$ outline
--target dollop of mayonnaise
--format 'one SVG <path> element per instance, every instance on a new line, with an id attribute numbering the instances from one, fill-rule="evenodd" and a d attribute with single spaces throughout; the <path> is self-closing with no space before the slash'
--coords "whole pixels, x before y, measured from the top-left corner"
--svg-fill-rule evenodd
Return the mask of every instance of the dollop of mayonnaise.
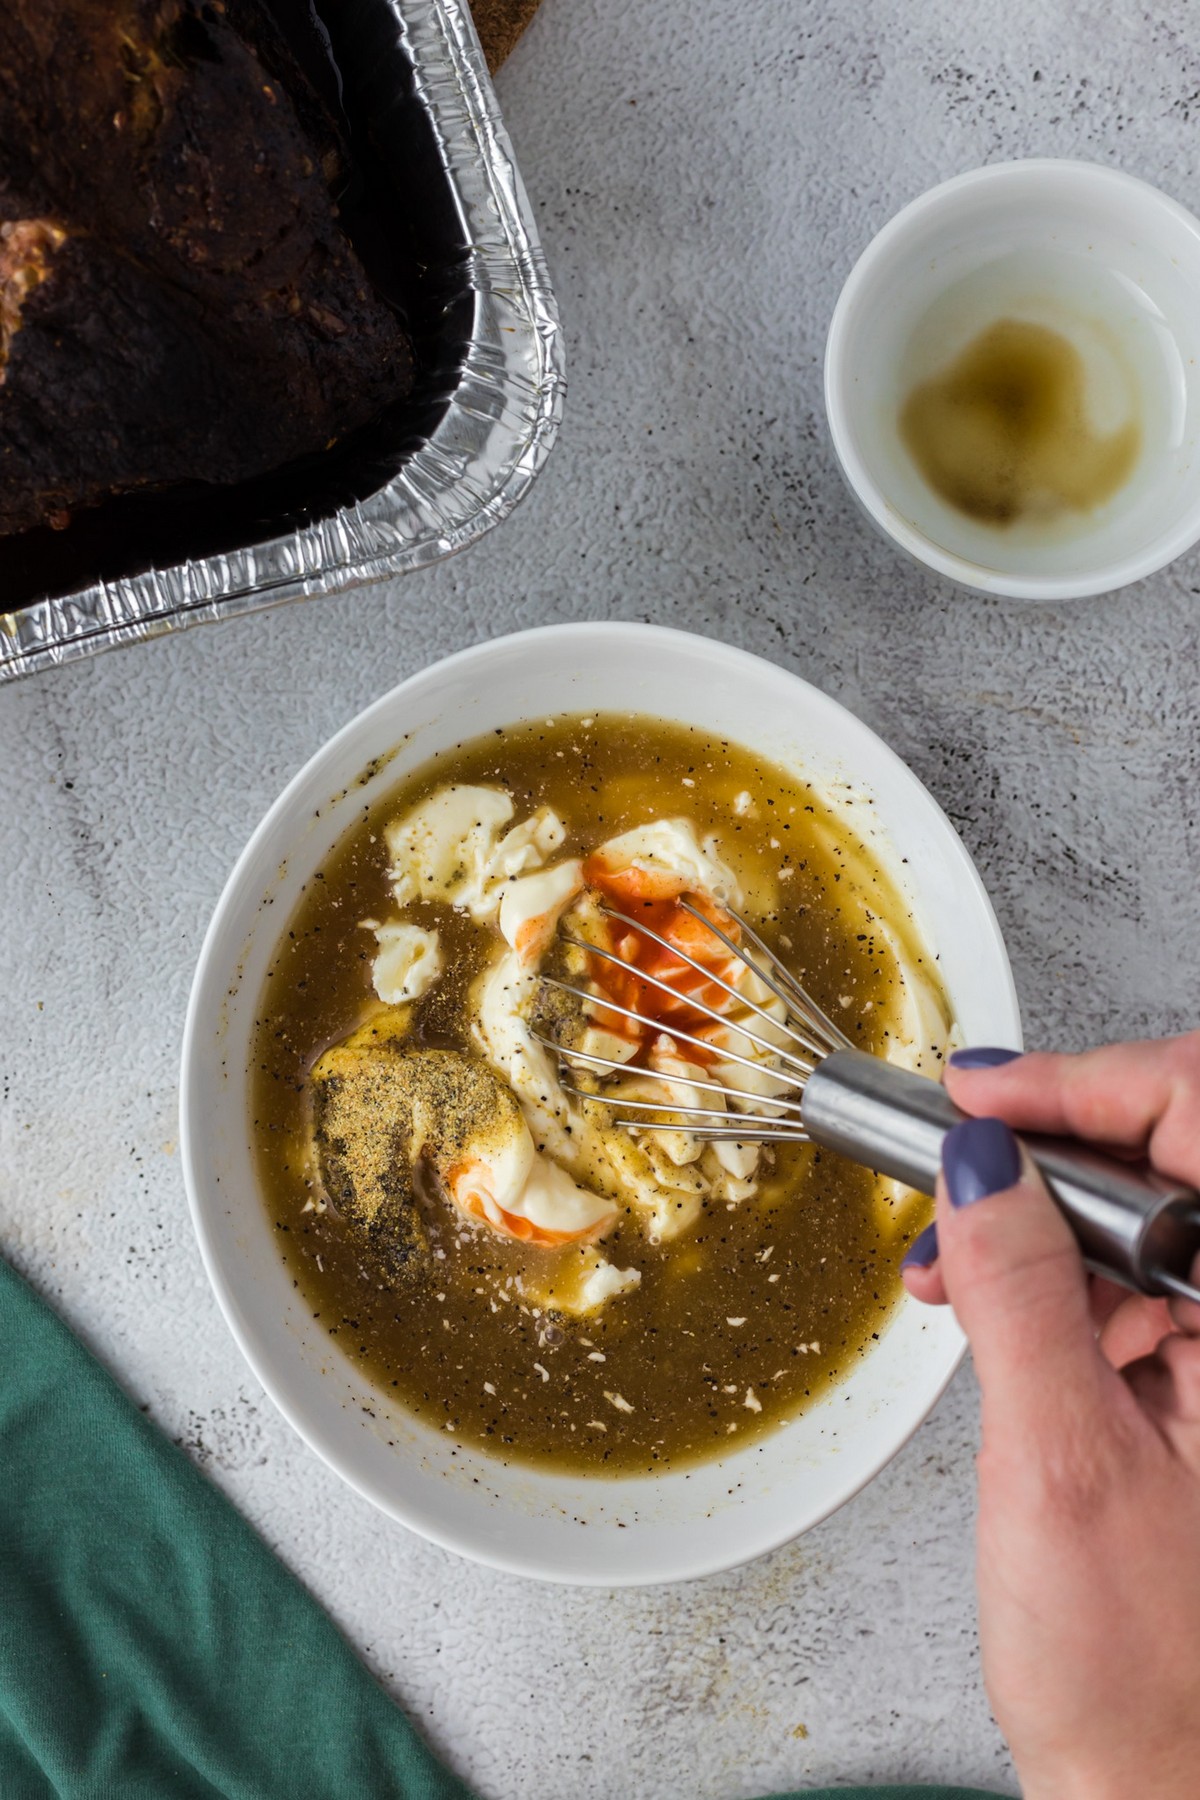
<path id="1" fill-rule="evenodd" d="M 595 857 L 613 870 L 631 867 L 662 878 L 664 893 L 694 892 L 708 895 L 723 905 L 741 906 L 743 896 L 736 876 L 719 855 L 714 833 L 701 840 L 692 821 L 678 817 L 655 820 L 627 831 L 603 843 Z"/>
<path id="2" fill-rule="evenodd" d="M 392 921 L 377 925 L 374 921 L 363 921 L 372 930 L 380 949 L 372 964 L 372 980 L 377 995 L 387 1005 L 401 1005 L 418 1000 L 430 989 L 442 973 L 444 964 L 438 932 L 404 921 Z"/>
<path id="3" fill-rule="evenodd" d="M 497 921 L 502 936 L 517 953 L 519 961 L 526 967 L 537 962 L 549 946 L 562 913 L 583 889 L 583 864 L 578 858 L 509 881 L 503 886 Z"/>
<path id="4" fill-rule="evenodd" d="M 468 913 L 481 924 L 497 917 L 504 884 L 543 865 L 565 840 L 565 828 L 552 809 L 545 805 L 505 833 L 514 811 L 512 796 L 500 788 L 453 784 L 440 788 L 384 832 L 390 859 L 389 877 L 396 902 L 402 907 L 418 900 L 443 902 Z"/>

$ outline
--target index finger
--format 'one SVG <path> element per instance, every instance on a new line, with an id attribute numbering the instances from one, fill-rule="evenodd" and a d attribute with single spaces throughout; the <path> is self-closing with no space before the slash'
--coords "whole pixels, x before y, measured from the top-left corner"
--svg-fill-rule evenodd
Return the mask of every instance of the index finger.
<path id="1" fill-rule="evenodd" d="M 1061 1135 L 1146 1152 L 1160 1172 L 1194 1183 L 1200 1178 L 1200 1031 L 1173 1038 L 1113 1045 L 1076 1055 L 1032 1053 L 994 1067 L 970 1068 L 968 1051 L 957 1065 L 952 1057 L 946 1072 L 946 1088 L 957 1104 L 970 1114 L 996 1114 L 1018 1129 Z"/>

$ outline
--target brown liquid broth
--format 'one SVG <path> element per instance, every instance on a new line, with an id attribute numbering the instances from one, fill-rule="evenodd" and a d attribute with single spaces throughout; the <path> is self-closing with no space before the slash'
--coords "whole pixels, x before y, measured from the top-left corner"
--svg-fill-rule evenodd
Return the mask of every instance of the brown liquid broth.
<path id="1" fill-rule="evenodd" d="M 335 1212 L 302 1211 L 312 1192 L 307 1073 L 318 1055 L 378 1009 L 369 978 L 375 938 L 358 921 L 395 915 L 387 884 L 383 827 L 445 781 L 502 785 L 514 796 L 517 821 L 542 802 L 554 807 L 569 831 L 561 856 L 578 854 L 652 817 L 683 815 L 719 836 L 720 851 L 748 891 L 779 895 L 761 931 L 862 1048 L 885 1051 L 902 983 L 892 949 L 871 927 L 882 915 L 915 963 L 922 959 L 901 900 L 852 831 L 803 783 L 730 743 L 646 718 L 611 716 L 517 727 L 462 746 L 427 765 L 354 826 L 304 893 L 265 984 L 252 1055 L 252 1125 L 262 1193 L 294 1282 L 336 1343 L 385 1395 L 458 1440 L 511 1460 L 616 1474 L 646 1472 L 735 1450 L 799 1411 L 852 1369 L 877 1338 L 899 1296 L 899 1245 L 921 1221 L 921 1203 L 896 1206 L 872 1175 L 812 1146 L 779 1146 L 757 1196 L 733 1209 L 711 1201 L 694 1227 L 672 1242 L 650 1246 L 635 1220 L 624 1217 L 603 1248 L 617 1266 L 641 1268 L 642 1282 L 591 1319 L 554 1321 L 557 1331 L 514 1304 L 492 1311 L 492 1280 L 522 1270 L 531 1256 L 571 1258 L 578 1251 L 531 1251 L 483 1232 L 467 1234 L 447 1203 L 419 1196 L 434 1242 L 447 1253 L 413 1279 L 395 1280 Z M 416 904 L 406 915 L 440 929 L 447 973 L 416 1010 L 421 1040 L 468 1049 L 465 995 L 496 937 L 443 907 Z M 737 817 L 733 800 L 749 792 L 758 817 Z M 616 1409 L 606 1394 L 619 1394 L 633 1412 Z M 762 1410 L 744 1404 L 750 1388 Z"/>
<path id="2" fill-rule="evenodd" d="M 1085 512 L 1103 505 L 1130 477 L 1141 449 L 1141 426 L 1132 421 L 1108 435 L 1097 433 L 1088 421 L 1084 359 L 1066 337 L 1042 325 L 1004 318 L 976 337 L 942 373 L 916 387 L 899 415 L 902 439 L 927 482 L 943 499 L 977 521 L 1004 528 L 1026 518 L 1051 519 L 1063 511 Z"/>

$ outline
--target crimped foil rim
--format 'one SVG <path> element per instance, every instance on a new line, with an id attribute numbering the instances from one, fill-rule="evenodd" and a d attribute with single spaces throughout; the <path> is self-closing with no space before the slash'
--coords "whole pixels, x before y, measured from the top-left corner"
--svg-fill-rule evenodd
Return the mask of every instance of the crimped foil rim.
<path id="1" fill-rule="evenodd" d="M 412 67 L 416 97 L 432 119 L 437 146 L 463 225 L 474 314 L 468 347 L 454 395 L 436 429 L 377 493 L 311 525 L 254 546 L 145 572 L 39 602 L 0 617 L 0 681 L 195 624 L 335 591 L 428 565 L 466 547 L 508 515 L 523 497 L 549 453 L 561 418 L 564 382 L 560 325 L 538 235 L 469 12 L 461 0 L 379 0 L 389 9 Z"/>

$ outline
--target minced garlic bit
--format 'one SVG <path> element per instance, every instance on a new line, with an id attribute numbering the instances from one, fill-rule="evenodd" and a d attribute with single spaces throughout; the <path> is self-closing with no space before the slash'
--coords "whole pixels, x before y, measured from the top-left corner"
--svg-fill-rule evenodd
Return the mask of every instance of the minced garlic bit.
<path id="1" fill-rule="evenodd" d="M 603 1422 L 596 1420 L 587 1421 L 587 1428 L 598 1431 L 602 1433 L 606 1433 L 608 1427 Z"/>
<path id="2" fill-rule="evenodd" d="M 728 1326 L 737 1328 L 743 1326 L 746 1322 L 746 1317 L 727 1317 L 726 1322 Z"/>
<path id="3" fill-rule="evenodd" d="M 760 1413 L 762 1409 L 761 1403 L 755 1394 L 753 1388 L 747 1388 L 745 1397 L 743 1403 L 744 1407 L 756 1413 Z"/>
<path id="4" fill-rule="evenodd" d="M 549 1382 L 550 1378 L 549 1372 L 542 1364 L 535 1362 L 533 1365 L 535 1372 L 539 1373 L 544 1382 Z"/>
<path id="5" fill-rule="evenodd" d="M 590 1361 L 602 1363 L 606 1361 L 606 1357 L 604 1353 L 597 1351 L 591 1351 L 586 1359 Z"/>
<path id="6" fill-rule="evenodd" d="M 490 1395 L 494 1397 L 496 1393 L 496 1390 L 493 1384 L 485 1381 L 483 1384 L 483 1390 Z"/>
<path id="7" fill-rule="evenodd" d="M 622 1395 L 605 1390 L 604 1395 L 605 1399 L 618 1411 L 627 1414 L 632 1414 L 635 1409 Z"/>

